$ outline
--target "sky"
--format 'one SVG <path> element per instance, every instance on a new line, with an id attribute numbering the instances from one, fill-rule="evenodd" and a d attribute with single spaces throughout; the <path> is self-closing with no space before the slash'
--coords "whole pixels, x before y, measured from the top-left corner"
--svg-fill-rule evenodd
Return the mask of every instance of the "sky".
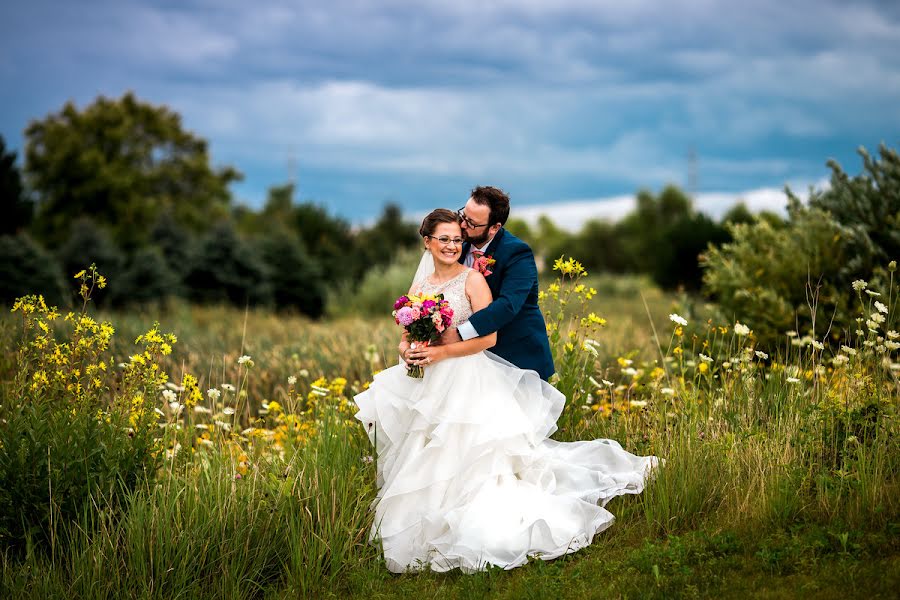
<path id="1" fill-rule="evenodd" d="M 686 1 L 530 0 L 375 1 L 339 0 L 294 2 L 215 0 L 0 1 L 0 135 L 21 154 L 26 123 L 59 110 L 68 99 L 83 107 L 100 95 L 117 98 L 130 89 L 147 102 L 166 105 L 182 115 L 185 127 L 209 140 L 214 164 L 236 166 L 245 179 L 232 187 L 237 202 L 259 207 L 270 186 L 296 180 L 299 200 L 312 200 L 354 223 L 370 222 L 390 200 L 412 216 L 436 207 L 458 208 L 475 185 L 497 185 L 511 194 L 512 215 L 530 219 L 543 212 L 575 229 L 588 216 L 614 218 L 627 211 L 637 189 L 658 190 L 669 182 L 687 188 L 706 212 L 721 214 L 739 197 L 755 208 L 779 209 L 784 205 L 783 185 L 802 191 L 827 182 L 829 157 L 856 174 L 862 166 L 855 149 L 863 145 L 874 153 L 881 142 L 896 148 L 900 139 L 900 3 L 827 0 Z"/>

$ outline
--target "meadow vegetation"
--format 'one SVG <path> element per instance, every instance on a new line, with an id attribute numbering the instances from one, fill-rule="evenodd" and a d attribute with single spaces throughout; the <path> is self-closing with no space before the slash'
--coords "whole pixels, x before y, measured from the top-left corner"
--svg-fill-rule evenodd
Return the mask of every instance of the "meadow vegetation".
<path id="1" fill-rule="evenodd" d="M 898 322 L 895 265 L 885 265 L 885 285 L 859 280 L 845 292 L 861 323 L 836 341 L 789 331 L 775 348 L 761 348 L 751 327 L 739 321 L 716 321 L 716 308 L 661 292 L 645 280 L 587 276 L 582 265 L 572 258 L 557 260 L 542 285 L 542 298 L 559 371 L 556 383 L 568 396 L 557 439 L 614 438 L 634 453 L 666 457 L 666 464 L 641 496 L 616 499 L 609 505 L 618 522 L 584 551 L 547 563 L 538 560 L 510 573 L 494 570 L 475 575 L 388 574 L 368 537 L 375 486 L 374 458 L 365 434 L 355 422 L 352 398 L 377 371 L 396 362 L 397 330 L 389 315 L 363 318 L 351 309 L 325 323 L 253 310 L 174 303 L 141 312 L 95 312 L 88 298 L 107 281 L 94 268 L 78 274 L 83 309 L 59 313 L 36 296 L 22 298 L 0 322 L 3 344 L 0 422 L 0 594 L 4 597 L 164 598 L 403 597 L 413 594 L 456 598 L 631 597 L 747 596 L 888 597 L 900 582 L 900 495 Z"/>

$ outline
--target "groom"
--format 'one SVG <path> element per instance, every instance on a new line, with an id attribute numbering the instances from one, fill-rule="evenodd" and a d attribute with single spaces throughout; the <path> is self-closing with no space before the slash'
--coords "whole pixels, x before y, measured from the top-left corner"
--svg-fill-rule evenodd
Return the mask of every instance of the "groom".
<path id="1" fill-rule="evenodd" d="M 458 211 L 464 242 L 460 259 L 466 266 L 473 267 L 478 257 L 492 258 L 495 262 L 489 267 L 490 274 L 485 273 L 494 301 L 470 317 L 468 321 L 444 333 L 443 342 L 449 343 L 497 332 L 497 344 L 489 350 L 520 368 L 535 370 L 545 381 L 555 372 L 544 319 L 538 304 L 538 290 L 537 270 L 532 250 L 528 245 L 503 228 L 509 215 L 509 197 L 500 189 L 489 186 L 475 187 L 463 208 Z"/>

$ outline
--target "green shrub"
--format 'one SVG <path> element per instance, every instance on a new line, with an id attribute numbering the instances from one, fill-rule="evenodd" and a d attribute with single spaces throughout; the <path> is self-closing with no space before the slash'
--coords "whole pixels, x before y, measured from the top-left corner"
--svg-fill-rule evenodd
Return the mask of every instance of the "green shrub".
<path id="1" fill-rule="evenodd" d="M 410 249 L 397 254 L 393 262 L 385 266 L 376 266 L 370 269 L 355 287 L 352 281 L 343 283 L 330 290 L 327 308 L 327 316 L 334 317 L 360 315 L 389 315 L 393 305 L 397 298 L 408 291 L 422 254 L 420 249 Z"/>
<path id="2" fill-rule="evenodd" d="M 139 339 L 145 346 L 110 383 L 107 373 L 114 368 L 108 349 L 114 330 L 109 323 L 95 321 L 83 311 L 62 317 L 54 307 L 48 307 L 41 296 L 25 296 L 16 302 L 12 311 L 21 314 L 23 331 L 17 355 L 18 370 L 0 398 L 0 548 L 24 549 L 32 544 L 53 550 L 65 524 L 76 522 L 86 511 L 115 512 L 128 492 L 155 475 L 159 452 L 155 414 L 151 406 L 165 378 L 156 361 L 170 350 L 175 337 L 160 335 L 155 327 Z M 79 273 L 84 307 L 88 304 L 93 289 L 105 287 L 105 279 L 93 269 Z M 54 329 L 71 327 L 67 340 L 56 340 Z"/>
<path id="3" fill-rule="evenodd" d="M 13 300 L 29 293 L 38 293 L 43 295 L 47 301 L 53 304 L 68 304 L 63 276 L 60 266 L 56 259 L 24 232 L 14 236 L 0 236 L 0 302 L 11 304 Z"/>

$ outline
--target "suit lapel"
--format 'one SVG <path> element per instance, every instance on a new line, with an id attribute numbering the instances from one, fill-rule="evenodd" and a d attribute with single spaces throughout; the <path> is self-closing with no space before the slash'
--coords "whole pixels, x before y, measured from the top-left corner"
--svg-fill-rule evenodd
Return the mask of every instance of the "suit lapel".
<path id="1" fill-rule="evenodd" d="M 505 233 L 505 231 L 502 227 L 494 237 L 491 242 L 485 250 L 485 255 L 489 256 L 493 255 L 496 251 Z"/>

